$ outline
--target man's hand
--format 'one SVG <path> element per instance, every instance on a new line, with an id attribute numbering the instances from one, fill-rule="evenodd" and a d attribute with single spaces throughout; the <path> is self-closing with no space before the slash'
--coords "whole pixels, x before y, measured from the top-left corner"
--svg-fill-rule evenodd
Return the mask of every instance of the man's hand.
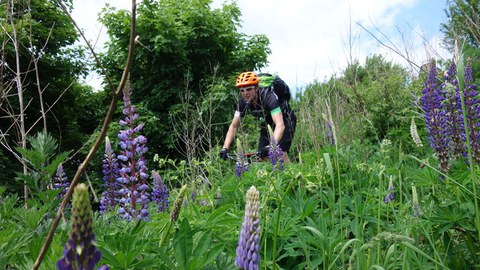
<path id="1" fill-rule="evenodd" d="M 220 158 L 224 159 L 222 160 L 227 160 L 228 156 L 227 158 L 228 149 L 226 148 L 222 148 L 220 152 L 219 153 Z"/>
<path id="2" fill-rule="evenodd" d="M 269 150 L 270 150 L 270 146 L 268 146 L 270 145 L 266 146 L 261 149 L 260 149 L 259 153 L 259 157 L 262 159 L 266 158 L 267 156 L 268 158 Z"/>

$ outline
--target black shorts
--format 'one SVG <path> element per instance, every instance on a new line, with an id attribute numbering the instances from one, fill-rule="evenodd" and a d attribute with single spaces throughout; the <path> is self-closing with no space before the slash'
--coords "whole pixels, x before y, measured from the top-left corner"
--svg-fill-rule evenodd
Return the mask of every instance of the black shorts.
<path id="1" fill-rule="evenodd" d="M 295 131 L 297 119 L 293 111 L 286 116 L 284 116 L 284 122 L 285 128 L 284 133 L 280 141 L 279 145 L 281 150 L 288 153 L 291 146 Z M 268 129 L 266 127 L 266 123 L 262 123 L 262 127 L 260 132 L 260 136 L 258 146 L 258 151 L 270 144 L 268 133 Z"/>

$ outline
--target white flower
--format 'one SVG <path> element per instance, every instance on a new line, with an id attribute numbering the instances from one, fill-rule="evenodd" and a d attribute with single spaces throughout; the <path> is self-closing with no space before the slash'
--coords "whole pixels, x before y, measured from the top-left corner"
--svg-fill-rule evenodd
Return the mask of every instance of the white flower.
<path id="1" fill-rule="evenodd" d="M 423 145 L 423 144 L 418 134 L 417 127 L 414 118 L 412 118 L 410 128 L 410 132 L 412 139 L 417 147 L 422 147 Z"/>

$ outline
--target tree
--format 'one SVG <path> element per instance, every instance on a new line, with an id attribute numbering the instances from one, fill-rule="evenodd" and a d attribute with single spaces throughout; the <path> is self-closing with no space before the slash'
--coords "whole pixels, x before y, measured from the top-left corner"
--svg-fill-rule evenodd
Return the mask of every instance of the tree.
<path id="1" fill-rule="evenodd" d="M 219 101 L 224 100 L 226 105 L 217 111 L 214 122 L 225 122 L 232 116 L 232 98 L 225 99 L 229 94 L 227 89 L 223 88 L 221 93 L 216 87 L 208 87 L 214 82 L 225 80 L 233 83 L 235 75 L 242 71 L 264 67 L 269 51 L 267 38 L 262 35 L 247 36 L 238 32 L 241 13 L 236 4 L 226 4 L 220 9 L 210 9 L 211 0 L 190 0 L 186 1 L 166 0 L 144 0 L 138 6 L 137 28 L 138 40 L 135 58 L 130 77 L 133 103 L 141 104 L 159 118 L 153 125 L 145 126 L 145 132 L 152 134 L 149 145 L 162 154 L 178 154 L 174 147 L 178 137 L 174 130 L 174 120 L 179 113 L 183 114 L 182 100 L 186 100 L 184 93 L 189 92 L 189 104 L 193 108 L 207 95 L 216 96 Z M 129 24 L 129 12 L 106 7 L 100 19 L 106 26 L 111 40 L 107 46 L 104 65 L 112 78 L 118 79 L 127 51 Z"/>
<path id="2" fill-rule="evenodd" d="M 480 12 L 480 0 L 450 0 L 446 12 L 448 22 L 441 25 L 441 30 L 444 34 L 443 43 L 453 54 L 456 45 L 460 48 L 463 55 L 473 60 L 472 62 L 473 76 L 477 82 L 480 77 Z"/>
<path id="3" fill-rule="evenodd" d="M 407 136 L 409 131 L 403 127 L 408 127 L 411 119 L 411 111 L 407 108 L 411 108 L 413 97 L 407 86 L 408 76 L 407 71 L 399 65 L 388 61 L 381 55 L 368 56 L 363 65 L 356 61 L 346 67 L 342 74 L 337 77 L 333 76 L 328 82 L 311 84 L 299 98 L 298 112 L 299 118 L 305 118 L 298 122 L 308 123 L 305 131 L 310 133 L 308 137 L 323 136 L 324 144 L 331 131 L 331 125 L 336 127 L 338 141 L 349 141 L 360 138 L 366 138 L 367 142 L 378 142 L 385 138 L 394 139 L 392 137 Z M 318 108 L 317 110 L 304 112 L 302 108 Z M 319 140 L 312 139 L 312 144 L 319 144 Z M 331 118 L 327 117 L 329 113 L 333 114 Z"/>
<path id="4" fill-rule="evenodd" d="M 85 75 L 88 71 L 85 66 L 82 48 L 72 46 L 79 36 L 67 15 L 61 10 L 57 1 L 49 0 L 10 0 L 0 2 L 0 23 L 2 31 L 2 48 L 0 57 L 0 135 L 1 151 L 14 162 L 14 147 L 19 146 L 25 149 L 27 135 L 33 135 L 40 131 L 49 131 L 60 143 L 60 148 L 67 150 L 79 148 L 87 135 L 92 133 L 97 124 L 89 118 L 98 111 L 98 106 L 91 107 L 93 102 L 87 103 L 86 100 L 96 100 L 95 94 L 89 87 L 82 85 L 77 82 L 78 77 Z M 5 173 L 0 176 L 0 182 L 11 184 L 12 174 Z M 64 0 L 64 4 L 71 8 L 72 0 Z"/>
<path id="5" fill-rule="evenodd" d="M 480 47 L 480 0 L 448 0 L 449 5 L 446 10 L 446 14 L 448 19 L 447 23 L 441 24 L 441 30 L 444 34 L 444 38 L 443 40 L 446 46 L 452 51 L 453 51 L 456 41 L 465 42 L 470 46 L 476 48 Z"/>

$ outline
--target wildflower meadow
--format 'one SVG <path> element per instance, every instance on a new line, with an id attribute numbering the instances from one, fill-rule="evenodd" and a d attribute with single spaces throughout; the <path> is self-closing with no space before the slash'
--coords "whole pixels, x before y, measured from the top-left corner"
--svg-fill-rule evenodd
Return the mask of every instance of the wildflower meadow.
<path id="1" fill-rule="evenodd" d="M 149 150 L 147 138 L 141 135 L 142 127 L 137 110 L 130 100 L 128 89 L 123 92 L 123 118 L 115 145 L 106 137 L 101 168 L 102 184 L 96 188 L 83 183 L 74 187 L 73 202 L 67 206 L 40 268 L 49 269 L 55 265 L 60 269 L 364 269 L 372 267 L 387 269 L 475 269 L 479 264 L 479 227 L 476 136 L 479 126 L 476 84 L 472 83 L 471 66 L 466 63 L 464 85 L 452 73 L 456 64 L 452 61 L 444 77 L 438 77 L 435 62 L 430 63 L 420 98 L 424 113 L 404 127 L 411 136 L 404 141 L 384 138 L 379 144 L 366 146 L 358 141 L 342 144 L 339 139 L 332 141 L 329 134 L 333 129 L 337 138 L 341 135 L 331 123 L 323 135 L 327 143 L 317 149 L 297 153 L 296 160 L 288 164 L 279 162 L 278 147 L 272 147 L 269 162 L 247 163 L 239 139 L 237 160 L 223 161 L 211 154 L 211 163 L 199 160 L 197 165 L 207 174 L 183 178 L 190 169 L 172 160 L 157 158 L 147 162 L 144 154 Z M 35 160 L 41 157 L 55 157 L 42 151 L 55 148 L 55 141 L 46 133 L 31 138 L 32 148 L 24 152 L 33 164 L 56 164 L 56 168 L 50 168 L 52 185 L 27 201 L 25 208 L 20 197 L 1 189 L 2 240 L 1 267 L 8 269 L 30 269 L 41 248 L 59 204 L 70 181 L 63 170 L 62 163 L 50 160 Z M 454 145 L 452 136 L 458 133 L 459 138 Z M 93 211 L 89 197 L 95 201 Z M 149 171 L 147 164 L 158 169 Z M 420 131 L 415 122 L 426 129 Z M 405 149 L 415 149 L 410 155 Z M 239 170 L 240 160 L 244 166 Z"/>
<path id="2" fill-rule="evenodd" d="M 339 75 L 324 81 L 311 83 L 290 102 L 299 119 L 288 161 L 283 160 L 283 152 L 271 135 L 268 158 L 258 161 L 247 154 L 256 150 L 258 119 L 243 119 L 235 144 L 229 151 L 230 159 L 222 160 L 218 154 L 230 117 L 221 107 L 230 106 L 238 96 L 230 81 L 213 77 L 197 85 L 201 92 L 194 92 L 194 87 L 158 82 L 166 95 L 148 94 L 150 83 L 156 76 L 146 75 L 141 59 L 151 60 L 160 55 L 169 61 L 169 68 L 189 61 L 166 57 L 174 50 L 156 51 L 160 43 L 174 42 L 174 48 L 180 50 L 182 40 L 173 36 L 182 34 L 195 35 L 196 31 L 181 31 L 164 34 L 171 39 L 140 40 L 135 33 L 135 8 L 130 14 L 107 12 L 103 18 L 106 24 L 116 26 L 113 36 L 129 36 L 126 59 L 111 53 L 120 47 L 113 46 L 105 55 L 105 67 L 122 75 L 109 82 L 118 86 L 101 93 L 98 99 L 86 99 L 81 115 L 83 122 L 71 122 L 60 130 L 72 137 L 60 136 L 46 124 L 40 131 L 28 135 L 23 124 L 14 125 L 24 143 L 9 147 L 5 140 L 0 141 L 9 154 L 0 154 L 0 169 L 12 177 L 0 183 L 0 269 L 157 269 L 161 270 L 266 269 L 270 270 L 333 269 L 480 269 L 480 97 L 477 86 L 480 81 L 480 67 L 477 56 L 471 57 L 470 47 L 457 44 L 450 59 L 431 59 L 413 71 L 391 62 L 380 55 L 368 56 L 364 63 L 352 63 Z M 191 25 L 183 21 L 202 13 L 202 21 L 223 19 L 227 11 L 236 14 L 235 4 L 221 11 L 203 14 L 203 8 L 176 19 L 175 30 Z M 151 0 L 139 3 L 139 12 L 155 12 Z M 77 148 L 65 149 L 64 145 L 74 138 L 82 143 Z M 95 126 L 88 137 L 68 130 L 86 130 L 89 125 Z M 174 17 L 174 12 L 159 12 L 158 16 L 165 22 Z M 137 28 L 147 30 L 149 21 L 139 16 Z M 21 166 L 9 167 L 8 159 L 21 161 Z M 179 74 L 159 69 L 163 78 Z M 162 8 L 169 10 L 178 1 L 168 1 Z M 199 66 L 184 73 L 194 78 Z M 118 68 L 120 59 L 125 60 L 123 74 Z M 162 106 L 173 103 L 167 113 Z M 183 86 L 187 89 L 173 99 Z M 257 36 L 256 42 L 262 45 L 262 38 Z M 250 47 L 253 53 L 263 54 Z M 226 21 L 222 29 L 230 27 Z M 47 120 L 48 110 L 43 115 Z"/>

